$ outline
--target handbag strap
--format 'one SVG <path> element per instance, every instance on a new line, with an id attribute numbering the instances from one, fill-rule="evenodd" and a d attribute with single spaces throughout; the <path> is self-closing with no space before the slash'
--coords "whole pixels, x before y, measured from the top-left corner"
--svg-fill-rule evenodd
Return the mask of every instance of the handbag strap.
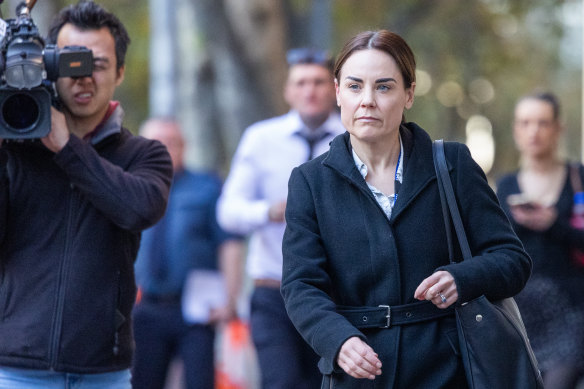
<path id="1" fill-rule="evenodd" d="M 443 140 L 436 140 L 432 147 L 434 164 L 441 203 L 442 210 L 445 227 L 450 262 L 453 263 L 454 254 L 452 236 L 451 221 L 450 214 L 442 183 L 440 176 L 437 153 L 438 149 L 437 142 L 440 142 L 443 148 Z"/>
<path id="2" fill-rule="evenodd" d="M 450 257 L 450 261 L 454 262 L 453 257 L 454 253 L 452 236 L 450 222 L 451 219 L 456 232 L 457 239 L 462 252 L 463 260 L 467 260 L 473 257 L 468 242 L 460 214 L 447 166 L 444 150 L 444 141 L 442 139 L 433 141 L 433 156 L 436 173 L 441 201 L 445 224 Z"/>

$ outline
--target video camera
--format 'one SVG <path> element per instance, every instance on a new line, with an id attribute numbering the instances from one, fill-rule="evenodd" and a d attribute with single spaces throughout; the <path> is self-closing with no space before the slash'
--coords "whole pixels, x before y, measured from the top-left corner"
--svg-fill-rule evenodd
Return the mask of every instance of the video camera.
<path id="1" fill-rule="evenodd" d="M 90 77 L 93 70 L 93 56 L 91 50 L 81 46 L 68 46 L 60 49 L 53 45 L 45 45 L 30 15 L 36 0 L 28 0 L 19 5 L 16 10 L 17 18 L 4 20 L 0 18 L 0 139 L 32 139 L 44 137 L 51 131 L 51 105 L 58 105 L 58 98 L 54 83 L 59 77 Z"/>

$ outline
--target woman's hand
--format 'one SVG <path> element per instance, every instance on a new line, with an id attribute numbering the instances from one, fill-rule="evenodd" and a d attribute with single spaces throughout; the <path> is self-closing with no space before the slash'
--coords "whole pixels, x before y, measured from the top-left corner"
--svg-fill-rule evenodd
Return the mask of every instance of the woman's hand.
<path id="1" fill-rule="evenodd" d="M 338 365 L 348 374 L 355 378 L 366 378 L 371 380 L 375 379 L 376 376 L 381 374 L 381 367 L 382 365 L 377 353 L 367 344 L 358 337 L 350 337 L 341 347 L 337 360 Z"/>
<path id="2" fill-rule="evenodd" d="M 535 203 L 533 203 L 529 208 L 521 206 L 511 206 L 510 208 L 512 216 L 516 223 L 531 230 L 540 231 L 544 231 L 550 228 L 557 218 L 557 210 L 553 207 L 546 207 Z"/>
<path id="3" fill-rule="evenodd" d="M 427 278 L 423 280 L 416 290 L 414 296 L 417 300 L 428 300 L 438 307 L 443 309 L 448 307 L 456 302 L 458 298 L 458 291 L 454 279 L 450 273 L 446 271 L 437 271 Z"/>

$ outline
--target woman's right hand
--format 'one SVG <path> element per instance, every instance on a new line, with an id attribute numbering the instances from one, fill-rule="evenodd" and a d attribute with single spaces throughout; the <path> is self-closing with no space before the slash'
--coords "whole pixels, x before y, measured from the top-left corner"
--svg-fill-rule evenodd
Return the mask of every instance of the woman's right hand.
<path id="1" fill-rule="evenodd" d="M 371 380 L 375 379 L 376 376 L 381 374 L 381 369 L 382 365 L 377 353 L 366 343 L 357 337 L 350 337 L 341 347 L 337 360 L 338 365 L 348 374 L 355 378 L 366 378 Z"/>
<path id="2" fill-rule="evenodd" d="M 268 217 L 270 222 L 283 222 L 285 221 L 285 217 L 286 201 L 282 201 L 273 204 L 269 207 L 268 212 Z"/>

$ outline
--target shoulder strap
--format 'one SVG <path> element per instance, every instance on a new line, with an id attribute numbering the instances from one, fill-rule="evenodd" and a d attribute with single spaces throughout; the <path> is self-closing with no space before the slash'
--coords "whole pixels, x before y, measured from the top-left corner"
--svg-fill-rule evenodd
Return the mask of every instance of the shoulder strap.
<path id="1" fill-rule="evenodd" d="M 451 263 L 454 262 L 454 251 L 451 225 L 451 221 L 450 214 L 442 182 L 438 161 L 440 159 L 437 155 L 438 148 L 443 146 L 443 140 L 436 140 L 434 143 L 432 148 L 434 164 L 437 180 L 437 184 L 439 191 L 440 198 L 446 233 L 449 253 L 449 258 Z"/>
<path id="2" fill-rule="evenodd" d="M 453 263 L 453 243 L 451 234 L 450 217 L 454 226 L 464 260 L 472 259 L 472 254 L 468 242 L 457 204 L 446 162 L 444 150 L 444 142 L 440 139 L 433 142 L 433 155 L 438 184 L 441 200 L 446 229 L 450 258 Z"/>

